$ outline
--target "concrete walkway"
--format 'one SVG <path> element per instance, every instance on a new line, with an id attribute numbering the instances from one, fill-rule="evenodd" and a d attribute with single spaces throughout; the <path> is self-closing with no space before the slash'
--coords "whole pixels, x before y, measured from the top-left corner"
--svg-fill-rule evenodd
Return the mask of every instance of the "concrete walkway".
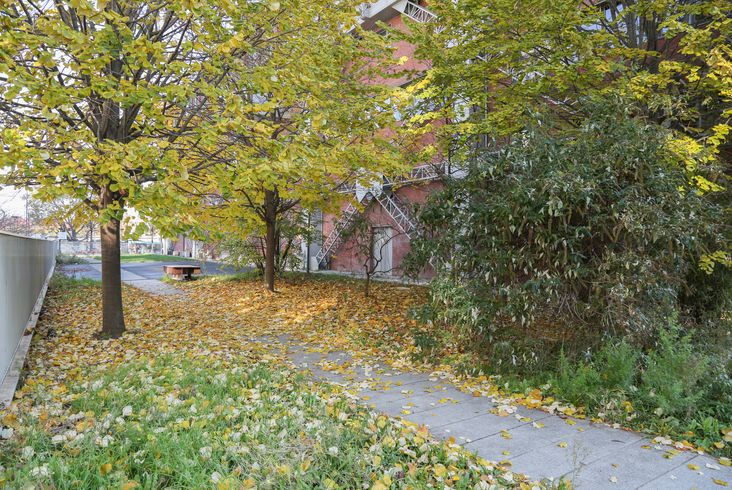
<path id="1" fill-rule="evenodd" d="M 379 411 L 417 423 L 427 425 L 435 436 L 456 441 L 485 459 L 509 464 L 514 471 L 526 474 L 534 480 L 563 478 L 572 481 L 576 489 L 719 489 L 727 482 L 732 483 L 732 468 L 720 465 L 716 459 L 689 451 L 675 451 L 672 446 L 655 443 L 643 435 L 581 420 L 566 419 L 542 411 L 516 407 L 501 407 L 503 412 L 511 412 L 504 416 L 496 415 L 498 406 L 490 398 L 471 396 L 436 378 L 423 374 L 399 372 L 386 366 L 363 366 L 352 364 L 349 354 L 338 352 L 322 354 L 304 346 L 290 343 L 285 336 L 272 343 L 282 346 L 297 367 L 310 369 L 316 378 L 349 386 L 363 401 Z"/>
<path id="2" fill-rule="evenodd" d="M 167 284 L 158 279 L 149 278 L 131 271 L 133 265 L 140 265 L 135 263 L 127 264 L 121 264 L 121 278 L 123 282 L 131 285 L 150 293 L 160 295 L 169 295 L 184 294 L 184 291 Z M 78 279 L 83 278 L 97 280 L 101 280 L 101 263 L 87 263 L 64 266 L 61 270 L 64 274 Z M 165 263 L 161 262 L 159 263 L 144 263 L 145 266 L 158 265 L 162 275 L 162 268 Z"/>
<path id="3" fill-rule="evenodd" d="M 144 262 L 121 262 L 121 280 L 126 283 L 153 294 L 166 295 L 184 294 L 184 291 L 160 280 L 164 277 L 163 266 L 173 264 L 177 262 L 151 261 Z M 96 280 L 101 280 L 101 262 L 89 262 L 82 264 L 66 265 L 60 268 L 61 272 L 69 276 L 77 278 L 86 278 Z M 182 263 L 200 266 L 204 275 L 211 275 L 232 274 L 238 272 L 245 272 L 251 269 L 237 270 L 231 267 L 216 262 L 190 261 L 181 260 Z"/>
<path id="4" fill-rule="evenodd" d="M 304 346 L 293 342 L 288 336 L 277 338 L 256 338 L 251 340 L 265 343 L 285 354 L 296 367 L 309 369 L 317 379 L 345 385 L 366 404 L 386 414 L 428 426 L 434 437 L 454 440 L 485 459 L 500 462 L 535 480 L 568 478 L 578 490 L 613 489 L 718 489 L 732 483 L 732 468 L 720 465 L 716 459 L 689 451 L 676 451 L 672 446 L 655 443 L 643 435 L 581 420 L 567 419 L 538 410 L 512 406 L 499 406 L 487 397 L 475 397 L 460 391 L 447 382 L 426 374 L 400 372 L 382 364 L 364 365 L 353 362 L 349 354 Z M 156 279 L 149 279 L 123 268 L 123 281 L 153 294 L 172 295 L 184 292 Z M 78 277 L 100 278 L 100 264 L 88 264 L 92 269 L 72 273 Z"/>

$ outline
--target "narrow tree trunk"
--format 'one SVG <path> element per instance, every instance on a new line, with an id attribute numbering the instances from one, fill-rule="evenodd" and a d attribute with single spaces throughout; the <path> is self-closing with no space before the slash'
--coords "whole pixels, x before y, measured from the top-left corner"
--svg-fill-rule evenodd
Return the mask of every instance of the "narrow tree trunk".
<path id="1" fill-rule="evenodd" d="M 266 226 L 265 251 L 265 267 L 264 276 L 266 285 L 268 290 L 274 292 L 275 290 L 275 256 L 277 248 L 276 218 L 277 202 L 277 197 L 275 191 L 265 191 L 265 222 Z"/>
<path id="2" fill-rule="evenodd" d="M 365 298 L 369 298 L 370 293 L 370 289 L 371 275 L 370 271 L 367 268 L 366 272 L 366 276 L 364 294 Z"/>
<path id="3" fill-rule="evenodd" d="M 370 287 L 371 277 L 378 266 L 378 264 L 375 260 L 374 248 L 375 242 L 375 234 L 373 226 L 368 225 L 368 247 L 366 265 L 365 269 L 366 277 L 364 294 L 365 298 L 368 298 L 370 293 Z"/>
<path id="4" fill-rule="evenodd" d="M 119 219 L 114 218 L 100 225 L 101 253 L 102 258 L 103 322 L 101 335 L 106 338 L 118 338 L 125 330 L 123 312 L 121 278 L 120 259 L 120 242 L 121 228 Z M 104 204 L 109 204 L 108 197 L 104 196 L 102 200 Z"/>

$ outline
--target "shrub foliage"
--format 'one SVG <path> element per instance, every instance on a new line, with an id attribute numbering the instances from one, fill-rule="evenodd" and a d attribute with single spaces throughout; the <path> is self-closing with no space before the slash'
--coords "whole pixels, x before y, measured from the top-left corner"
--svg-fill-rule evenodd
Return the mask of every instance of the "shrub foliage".
<path id="1" fill-rule="evenodd" d="M 505 324 L 527 328 L 541 319 L 562 319 L 588 333 L 624 334 L 643 345 L 654 339 L 652 325 L 676 311 L 688 275 L 706 249 L 720 247 L 719 224 L 721 212 L 708 195 L 699 193 L 691 186 L 684 167 L 666 143 L 670 135 L 661 127 L 633 116 L 630 106 L 586 101 L 579 126 L 569 131 L 541 118 L 509 142 L 481 154 L 467 165 L 467 177 L 449 182 L 444 190 L 431 198 L 421 213 L 423 235 L 413 246 L 413 269 L 430 264 L 438 274 L 432 289 L 436 310 L 443 320 L 470 328 L 471 333 L 491 337 Z"/>

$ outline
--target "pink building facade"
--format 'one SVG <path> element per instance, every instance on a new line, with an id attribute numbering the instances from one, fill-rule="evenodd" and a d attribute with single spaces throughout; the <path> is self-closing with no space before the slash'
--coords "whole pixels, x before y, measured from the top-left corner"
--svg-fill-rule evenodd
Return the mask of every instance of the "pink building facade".
<path id="1" fill-rule="evenodd" d="M 371 263 L 379 275 L 400 277 L 404 274 L 403 262 L 410 249 L 410 245 L 416 230 L 415 207 L 425 202 L 428 196 L 442 187 L 439 179 L 448 169 L 441 163 L 426 162 L 415 167 L 410 175 L 396 178 L 384 175 L 383 182 L 368 189 L 357 186 L 352 186 L 343 190 L 343 201 L 340 214 L 324 214 L 321 224 L 322 238 L 311 249 L 311 268 L 353 273 L 363 273 L 367 263 Z M 427 22 L 434 19 L 434 14 L 425 8 L 424 3 L 410 0 L 383 0 L 366 5 L 361 12 L 362 25 L 368 29 L 378 30 L 380 21 L 396 29 L 407 29 L 404 18 L 417 22 Z M 403 41 L 395 41 L 395 59 L 406 56 L 408 61 L 399 69 L 421 72 L 428 68 L 427 63 L 414 59 L 415 46 Z M 359 214 L 366 219 L 373 231 L 373 238 L 365 246 L 363 238 L 355 238 L 352 231 L 353 225 Z M 382 80 L 390 85 L 399 86 L 409 83 L 408 78 Z M 423 276 L 427 277 L 431 275 L 429 271 L 424 271 Z M 367 252 L 371 248 L 371 258 Z"/>

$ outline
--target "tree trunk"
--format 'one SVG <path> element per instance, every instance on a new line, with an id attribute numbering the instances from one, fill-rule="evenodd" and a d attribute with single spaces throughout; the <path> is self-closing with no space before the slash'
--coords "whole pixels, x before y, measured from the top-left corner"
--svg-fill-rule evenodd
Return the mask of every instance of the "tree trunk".
<path id="1" fill-rule="evenodd" d="M 120 220 L 116 218 L 111 218 L 106 222 L 100 225 L 101 250 L 102 262 L 103 314 L 102 337 L 109 338 L 118 338 L 125 330 L 123 312 L 121 278 L 120 259 L 120 239 L 121 231 Z M 110 192 L 107 190 L 102 198 L 103 205 L 109 204 Z"/>
<path id="2" fill-rule="evenodd" d="M 375 260 L 374 248 L 375 240 L 375 234 L 373 226 L 368 225 L 368 246 L 366 264 L 365 270 L 366 276 L 364 294 L 365 298 L 368 298 L 370 293 L 370 287 L 371 277 L 378 266 L 378 264 Z"/>
<path id="3" fill-rule="evenodd" d="M 265 193 L 265 221 L 266 227 L 265 248 L 265 267 L 264 276 L 267 289 L 273 293 L 275 290 L 275 256 L 277 248 L 276 218 L 277 202 L 276 192 L 267 190 Z"/>
<path id="4" fill-rule="evenodd" d="M 366 271 L 366 278 L 365 282 L 364 297 L 369 299 L 370 291 L 371 274 L 368 269 Z"/>

